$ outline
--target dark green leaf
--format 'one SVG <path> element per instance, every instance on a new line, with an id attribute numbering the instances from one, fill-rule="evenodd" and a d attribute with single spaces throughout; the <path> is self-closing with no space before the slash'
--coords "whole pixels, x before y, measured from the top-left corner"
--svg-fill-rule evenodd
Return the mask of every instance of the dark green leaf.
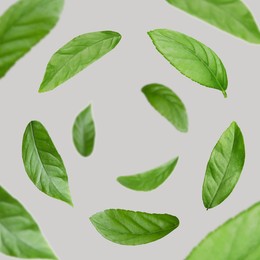
<path id="1" fill-rule="evenodd" d="M 172 90 L 165 86 L 160 84 L 151 84 L 143 87 L 142 91 L 145 95 L 150 104 L 163 116 L 171 122 L 179 131 L 184 132 L 188 132 L 188 119 L 185 107 L 183 103 L 180 99 Z"/>
<path id="2" fill-rule="evenodd" d="M 89 106 L 79 114 L 76 119 L 73 126 L 73 140 L 76 148 L 79 153 L 83 156 L 89 156 L 93 151 L 95 139 L 95 127 L 92 115 L 92 111 L 91 106 Z"/>
<path id="3" fill-rule="evenodd" d="M 167 235 L 179 226 L 179 221 L 177 217 L 166 214 L 153 214 L 117 209 L 110 209 L 93 215 L 90 219 L 92 223 L 100 234 L 107 239 L 115 243 L 126 245 L 137 245 L 149 243 L 157 240 Z"/>
<path id="4" fill-rule="evenodd" d="M 222 62 L 216 54 L 209 48 L 200 42 L 186 35 L 173 31 L 165 29 L 158 29 L 148 33 L 158 51 L 177 69 L 183 74 L 192 80 L 198 83 L 207 87 L 217 89 L 221 91 L 226 98 L 226 90 L 228 85 L 228 81 L 226 71 L 224 66 Z"/>
<path id="5" fill-rule="evenodd" d="M 147 172 L 129 176 L 122 176 L 117 178 L 118 182 L 127 188 L 139 191 L 150 191 L 155 189 L 165 182 L 166 180 L 171 174 L 176 166 L 177 162 L 178 162 L 178 158 L 176 158 L 158 167 Z"/>
<path id="6" fill-rule="evenodd" d="M 203 190 L 202 194 L 203 200 L 204 205 L 207 209 L 215 207 L 221 203 L 228 197 L 235 187 L 240 177 L 243 167 L 245 159 L 245 149 L 243 136 L 240 129 L 235 121 L 230 126 L 222 135 L 213 150 L 210 157 L 207 167 L 204 181 L 203 186 Z"/>
<path id="7" fill-rule="evenodd" d="M 231 34 L 241 38 L 247 41 L 252 43 L 256 43 L 260 44 L 260 32 L 256 23 L 252 15 L 246 6 L 242 1 L 238 0 L 173 0 L 167 0 L 170 4 L 187 12 Z"/>
<path id="8" fill-rule="evenodd" d="M 251 207 L 247 210 L 241 213 L 228 221 L 211 233 L 203 240 L 200 243 L 190 254 L 186 259 L 189 260 L 212 260 L 210 259 L 219 260 L 256 260 L 260 259 L 260 246 L 259 248 L 260 240 L 260 202 Z"/>
<path id="9" fill-rule="evenodd" d="M 20 0 L 8 9 L 0 18 L 0 78 L 4 76 L 13 65 L 22 57 L 35 45 L 50 32 L 52 28 L 56 25 L 63 7 L 64 1 L 62 0 Z"/>
<path id="10" fill-rule="evenodd" d="M 84 34 L 79 36 L 75 38 L 69 42 L 55 53 L 52 57 L 47 66 L 44 78 L 42 82 L 40 87 L 39 92 L 46 92 L 54 89 L 64 82 L 71 78 L 75 75 L 100 58 L 112 50 L 118 44 L 121 39 L 121 35 L 119 33 L 110 31 L 103 31 L 101 32 L 96 32 Z"/>
<path id="11" fill-rule="evenodd" d="M 48 133 L 44 126 L 38 121 L 31 121 L 28 125 L 25 131 L 23 139 L 22 150 L 22 155 L 25 169 L 29 177 L 36 186 L 40 190 L 49 196 L 66 202 L 72 206 L 72 202 L 68 184 L 68 178 L 65 167 L 63 163 L 62 159 L 56 149 Z"/>
<path id="12" fill-rule="evenodd" d="M 51 259 L 58 259 L 55 255 L 44 238 L 38 226 L 32 217 L 20 203 L 4 190 L 2 186 L 0 186 L 0 232 L 1 236 L 0 243 L 0 251 L 6 255 L 15 257 L 24 258 Z"/>

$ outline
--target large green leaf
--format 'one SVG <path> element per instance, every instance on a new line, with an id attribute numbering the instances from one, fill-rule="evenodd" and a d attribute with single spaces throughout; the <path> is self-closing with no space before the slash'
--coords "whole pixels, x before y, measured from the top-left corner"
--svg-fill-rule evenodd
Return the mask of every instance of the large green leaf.
<path id="1" fill-rule="evenodd" d="M 114 49 L 121 39 L 121 35 L 119 33 L 111 31 L 104 31 L 100 32 L 96 32 L 84 34 L 79 36 L 75 38 L 69 42 L 55 53 L 52 57 L 47 66 L 44 78 L 42 82 L 40 87 L 39 92 L 46 92 L 52 90 L 78 73 L 94 62 L 99 59 L 113 49 Z"/>
<path id="2" fill-rule="evenodd" d="M 252 15 L 246 6 L 242 1 L 238 0 L 167 0 L 170 4 L 187 12 L 225 31 L 252 43 L 256 43 L 260 44 L 260 32 L 256 23 Z"/>
<path id="3" fill-rule="evenodd" d="M 167 235 L 179 226 L 179 221 L 177 217 L 166 214 L 152 214 L 140 212 L 137 212 L 119 209 L 110 209 L 93 215 L 90 219 L 92 223 L 100 234 L 107 239 L 115 243 L 126 245 L 137 245 L 149 243 L 157 240 Z"/>
<path id="4" fill-rule="evenodd" d="M 55 147 L 46 129 L 40 122 L 36 121 L 31 121 L 28 125 L 25 131 L 23 139 L 22 150 L 22 155 L 25 169 L 29 177 L 39 190 L 40 190 L 49 196 L 63 201 L 71 205 L 72 203 L 68 183 L 68 178 L 65 167 L 63 163 L 62 159 Z"/>
<path id="5" fill-rule="evenodd" d="M 158 29 L 148 33 L 158 51 L 177 69 L 183 74 L 192 80 L 198 83 L 207 87 L 217 89 L 221 91 L 226 98 L 226 90 L 228 85 L 228 81 L 226 71 L 224 66 L 222 62 L 216 54 L 209 48 L 200 42 L 184 34 L 166 29 Z"/>
<path id="6" fill-rule="evenodd" d="M 235 121 L 229 127 L 222 135 L 213 150 L 210 157 L 207 167 L 204 181 L 202 194 L 203 200 L 204 205 L 207 209 L 215 207 L 221 203 L 228 197 L 235 187 L 239 179 L 244 165 L 245 157 L 245 149 L 243 136 L 240 129 Z"/>
<path id="7" fill-rule="evenodd" d="M 151 105 L 163 116 L 171 122 L 179 131 L 184 132 L 188 132 L 188 119 L 185 106 L 179 97 L 169 88 L 163 85 L 159 84 L 151 84 L 142 88 L 142 91 Z"/>
<path id="8" fill-rule="evenodd" d="M 11 67 L 35 45 L 45 36 L 49 33 L 52 28 L 56 25 L 63 7 L 64 0 L 20 0 L 8 9 L 0 18 L 0 78 L 4 76 Z"/>
<path id="9" fill-rule="evenodd" d="M 91 106 L 89 106 L 81 112 L 77 117 L 74 123 L 73 128 L 73 140 L 76 148 L 79 153 L 83 156 L 88 156 L 93 152 L 95 140 L 95 127 L 92 115 L 92 111 Z"/>
<path id="10" fill-rule="evenodd" d="M 165 182 L 166 180 L 171 174 L 176 166 L 177 162 L 178 162 L 178 158 L 176 158 L 158 167 L 147 172 L 129 176 L 122 176 L 117 178 L 118 182 L 124 186 L 130 189 L 140 191 L 150 191 L 155 189 Z"/>
<path id="11" fill-rule="evenodd" d="M 44 238 L 37 224 L 31 216 L 21 204 L 9 194 L 0 185 L 0 235 L 1 233 L 0 242 L 0 251 L 5 254 L 9 256 L 17 257 L 21 258 L 54 259 L 58 259 L 55 255 Z"/>
<path id="12" fill-rule="evenodd" d="M 193 249 L 189 256 L 185 259 L 190 260 L 212 260 L 210 259 L 219 260 L 256 260 L 260 259 L 260 246 L 259 248 L 260 240 L 260 202 L 251 207 L 247 210 L 241 213 L 228 221 L 211 233 L 203 240 L 200 243 L 197 247 Z"/>

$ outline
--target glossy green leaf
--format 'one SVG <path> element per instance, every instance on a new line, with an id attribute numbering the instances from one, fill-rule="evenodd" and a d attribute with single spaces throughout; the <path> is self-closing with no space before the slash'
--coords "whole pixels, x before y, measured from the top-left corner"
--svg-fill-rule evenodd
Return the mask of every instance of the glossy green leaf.
<path id="1" fill-rule="evenodd" d="M 252 15 L 246 6 L 242 1 L 238 0 L 184 0 L 166 0 L 171 4 L 176 7 L 209 23 L 233 35 L 241 38 L 247 41 L 252 43 L 256 43 L 260 44 L 260 32 L 258 27 Z"/>
<path id="2" fill-rule="evenodd" d="M 56 25 L 63 7 L 64 1 L 62 0 L 20 0 L 9 8 L 0 18 L 0 78 L 4 76 L 13 65 L 22 57 L 35 45 L 50 32 L 52 28 Z"/>
<path id="3" fill-rule="evenodd" d="M 217 89 L 221 91 L 226 98 L 226 90 L 228 85 L 228 81 L 226 71 L 224 66 L 222 62 L 216 54 L 209 48 L 200 42 L 188 36 L 181 33 L 165 29 L 158 29 L 148 33 L 158 51 L 178 70 L 183 74 L 192 80 L 198 83 L 207 87 Z"/>
<path id="4" fill-rule="evenodd" d="M 138 191 L 150 191 L 155 189 L 165 182 L 166 180 L 171 174 L 176 166 L 176 165 L 178 161 L 178 157 L 158 167 L 147 172 L 129 176 L 122 176 L 117 178 L 118 182 L 124 186 L 130 189 Z"/>
<path id="5" fill-rule="evenodd" d="M 202 260 L 206 259 L 223 260 L 256 260 L 260 259 L 260 246 L 259 248 L 260 240 L 260 203 L 257 203 L 245 211 L 233 218 L 228 221 L 211 233 L 203 240 L 200 243 L 197 247 L 193 249 L 189 256 L 184 259 L 191 260 Z"/>
<path id="6" fill-rule="evenodd" d="M 52 57 L 47 66 L 44 78 L 42 82 L 40 87 L 39 92 L 46 92 L 54 89 L 66 81 L 109 52 L 118 44 L 121 39 L 121 35 L 119 33 L 111 31 L 104 31 L 100 32 L 96 32 L 84 34 L 79 36 L 75 38 L 69 42 L 55 53 Z"/>
<path id="7" fill-rule="evenodd" d="M 204 181 L 202 194 L 203 200 L 204 205 L 207 209 L 215 207 L 221 203 L 228 197 L 235 187 L 239 179 L 244 165 L 245 157 L 245 149 L 243 136 L 240 129 L 235 121 L 229 127 L 222 135 L 213 150 L 210 157 L 207 167 Z"/>
<path id="8" fill-rule="evenodd" d="M 58 259 L 55 255 L 44 238 L 37 224 L 31 216 L 21 204 L 6 191 L 0 185 L 0 232 L 1 236 L 0 241 L 0 251 L 4 254 L 10 256 L 22 258 L 53 259 Z"/>
<path id="9" fill-rule="evenodd" d="M 115 243 L 125 245 L 139 245 L 149 243 L 157 240 L 167 235 L 179 226 L 179 221 L 177 217 L 166 214 L 153 214 L 117 209 L 110 209 L 93 215 L 90 219 L 92 223 L 100 234 L 105 238 Z"/>
<path id="10" fill-rule="evenodd" d="M 184 132 L 188 132 L 188 119 L 185 106 L 179 97 L 169 88 L 163 85 L 159 84 L 151 84 L 142 88 L 142 91 L 151 105 L 163 116 L 176 127 L 179 131 Z"/>
<path id="11" fill-rule="evenodd" d="M 92 110 L 91 106 L 89 106 L 81 112 L 77 117 L 74 123 L 73 128 L 73 140 L 76 148 L 79 153 L 83 156 L 88 156 L 93 152 L 95 140 L 95 127 L 92 115 Z"/>
<path id="12" fill-rule="evenodd" d="M 25 168 L 26 171 L 29 177 L 39 190 L 40 190 L 49 196 L 63 201 L 71 205 L 72 205 L 72 202 L 69 189 L 67 173 L 61 157 L 55 147 L 46 129 L 40 122 L 36 121 L 31 121 L 28 125 L 25 131 L 23 139 L 22 150 L 22 156 Z"/>

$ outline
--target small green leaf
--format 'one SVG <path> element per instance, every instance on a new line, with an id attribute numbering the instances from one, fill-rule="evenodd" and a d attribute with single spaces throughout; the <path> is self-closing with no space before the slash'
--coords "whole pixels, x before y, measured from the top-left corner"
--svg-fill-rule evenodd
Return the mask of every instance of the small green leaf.
<path id="1" fill-rule="evenodd" d="M 178 161 L 178 157 L 158 167 L 147 172 L 129 176 L 122 176 L 117 178 L 118 182 L 124 186 L 130 189 L 138 191 L 150 191 L 155 189 L 165 182 L 166 180 L 171 174 L 176 166 L 176 165 Z"/>
<path id="2" fill-rule="evenodd" d="M 77 150 L 82 156 L 86 157 L 90 155 L 93 152 L 95 140 L 95 127 L 92 115 L 92 111 L 91 106 L 89 106 L 79 114 L 76 119 L 73 126 L 73 139 L 75 146 Z"/>
<path id="3" fill-rule="evenodd" d="M 166 0 L 171 4 L 176 7 L 209 23 L 233 35 L 252 43 L 260 44 L 260 32 L 258 27 L 252 15 L 246 6 L 242 1 L 238 0 L 177 0 Z"/>
<path id="4" fill-rule="evenodd" d="M 44 238 L 37 224 L 31 216 L 21 204 L 0 186 L 0 232 L 1 236 L 0 245 L 0 251 L 4 254 L 10 256 L 22 258 L 53 259 L 58 259 L 55 255 Z"/>
<path id="5" fill-rule="evenodd" d="M 154 214 L 124 210 L 120 209 L 110 209 L 93 215 L 90 219 L 92 223 L 100 234 L 105 238 L 115 243 L 123 245 L 139 245 L 149 243 L 157 240 L 162 238 L 170 233 L 179 226 L 179 221 L 177 217 L 166 214 Z"/>
<path id="6" fill-rule="evenodd" d="M 68 178 L 65 167 L 62 160 L 51 139 L 46 129 L 40 122 L 36 121 L 31 121 L 28 125 L 25 131 L 23 139 L 22 150 L 22 155 L 25 169 L 29 177 L 39 190 L 51 197 L 61 200 L 71 205 L 72 205 L 68 182 Z"/>
<path id="7" fill-rule="evenodd" d="M 66 81 L 71 78 L 91 64 L 112 50 L 118 44 L 121 39 L 121 35 L 119 33 L 111 31 L 103 31 L 101 32 L 96 32 L 84 34 L 79 36 L 75 38 L 69 42 L 55 53 L 52 57 L 47 66 L 44 78 L 42 82 L 40 87 L 39 92 L 45 92 L 50 91 L 54 89 Z"/>
<path id="8" fill-rule="evenodd" d="M 20 0 L 9 8 L 0 18 L 0 78 L 4 76 L 12 66 L 43 38 L 47 35 L 56 24 L 58 22 L 60 14 L 63 8 L 64 2 L 63 0 Z"/>
<path id="9" fill-rule="evenodd" d="M 203 200 L 204 205 L 207 209 L 215 207 L 221 203 L 228 197 L 235 187 L 239 179 L 244 165 L 245 157 L 245 149 L 243 136 L 240 129 L 235 121 L 229 127 L 222 135 L 213 150 L 210 157 L 207 167 L 204 181 L 202 194 Z"/>
<path id="10" fill-rule="evenodd" d="M 222 62 L 216 54 L 209 48 L 200 42 L 188 36 L 181 33 L 165 29 L 158 29 L 148 33 L 158 51 L 178 70 L 183 74 L 192 80 L 198 83 L 207 87 L 217 89 L 221 91 L 226 98 L 226 90 L 228 85 L 228 81 L 226 71 L 224 66 Z"/>
<path id="11" fill-rule="evenodd" d="M 189 260 L 207 260 L 211 259 L 218 260 L 256 260 L 260 259 L 260 246 L 259 248 L 260 240 L 260 202 L 254 205 L 228 221 L 214 231 L 209 234 L 206 238 L 202 240 L 198 246 L 194 248 L 190 254 L 186 259 Z"/>
<path id="12" fill-rule="evenodd" d="M 151 105 L 174 126 L 181 132 L 188 132 L 188 119 L 185 106 L 178 96 L 169 88 L 163 85 L 159 84 L 151 84 L 143 87 L 142 91 Z"/>

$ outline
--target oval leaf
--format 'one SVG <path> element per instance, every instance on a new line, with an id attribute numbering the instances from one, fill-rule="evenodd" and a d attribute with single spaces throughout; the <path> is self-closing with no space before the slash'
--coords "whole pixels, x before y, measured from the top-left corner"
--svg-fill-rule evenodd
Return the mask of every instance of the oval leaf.
<path id="1" fill-rule="evenodd" d="M 139 245 L 149 243 L 157 240 L 167 235 L 179 226 L 179 221 L 177 217 L 166 214 L 153 214 L 117 209 L 110 209 L 93 215 L 90 219 L 92 223 L 100 234 L 105 238 L 115 243 L 125 245 Z"/>
<path id="2" fill-rule="evenodd" d="M 155 189 L 165 182 L 166 180 L 171 174 L 176 166 L 177 162 L 178 162 L 178 158 L 176 158 L 162 165 L 161 166 L 147 172 L 129 176 L 122 176 L 117 178 L 118 182 L 124 186 L 130 189 L 138 191 L 150 191 Z"/>
<path id="3" fill-rule="evenodd" d="M 22 57 L 35 45 L 43 38 L 47 35 L 56 24 L 59 19 L 60 14 L 63 8 L 64 0 L 20 0 L 8 9 L 0 18 L 0 78 L 4 76 L 13 65 Z"/>
<path id="4" fill-rule="evenodd" d="M 49 196 L 63 201 L 71 205 L 72 203 L 68 183 L 68 178 L 65 167 L 62 160 L 51 139 L 46 129 L 40 122 L 36 121 L 31 121 L 28 125 L 25 131 L 23 139 L 22 150 L 22 155 L 25 169 L 29 177 L 39 190 L 40 190 Z"/>
<path id="5" fill-rule="evenodd" d="M 84 34 L 79 36 L 75 38 L 69 42 L 55 53 L 52 57 L 47 66 L 44 78 L 42 82 L 40 87 L 39 92 L 46 92 L 52 90 L 78 73 L 94 62 L 99 59 L 113 49 L 114 49 L 121 39 L 121 35 L 119 33 L 110 31 L 104 31 L 100 32 L 96 32 Z"/>
<path id="6" fill-rule="evenodd" d="M 31 216 L 21 204 L 8 193 L 0 185 L 0 235 L 1 233 L 0 251 L 5 254 L 9 256 L 17 257 L 21 258 L 54 259 L 58 259 L 55 255 L 44 238 L 37 224 Z"/>
<path id="7" fill-rule="evenodd" d="M 75 146 L 77 150 L 82 156 L 86 157 L 90 155 L 93 152 L 95 140 L 95 127 L 92 115 L 92 111 L 91 106 L 89 106 L 79 114 L 76 119 L 73 126 L 73 139 Z"/>
<path id="8" fill-rule="evenodd" d="M 142 88 L 142 91 L 151 105 L 163 116 L 176 127 L 179 131 L 184 132 L 188 132 L 188 119 L 185 107 L 183 103 L 180 99 L 172 90 L 165 86 L 160 84 L 151 84 Z"/>
<path id="9" fill-rule="evenodd" d="M 216 206 L 223 202 L 230 194 L 233 190 L 239 179 L 244 165 L 245 157 L 245 149 L 243 136 L 240 129 L 234 121 L 229 127 L 222 135 L 213 150 L 210 157 L 207 167 L 204 181 L 202 194 L 204 206 L 208 209 Z"/>
<path id="10" fill-rule="evenodd" d="M 207 87 L 217 89 L 221 91 L 226 98 L 226 90 L 228 85 L 228 81 L 226 71 L 224 66 L 222 62 L 216 54 L 216 53 L 206 46 L 198 41 L 186 35 L 173 31 L 165 29 L 158 29 L 148 33 L 158 51 L 177 69 L 183 74 L 192 80 L 198 83 Z"/>
<path id="11" fill-rule="evenodd" d="M 241 213 L 228 221 L 211 233 L 203 240 L 200 243 L 190 254 L 186 259 L 189 260 L 200 260 L 204 259 L 225 260 L 239 260 L 237 259 L 255 260 L 260 259 L 260 250 L 259 246 L 260 242 L 260 202 L 251 207 L 247 210 Z"/>
<path id="12" fill-rule="evenodd" d="M 167 0 L 170 4 L 213 25 L 233 35 L 252 43 L 256 43 L 260 44 L 260 32 L 256 23 L 252 15 L 246 6 L 242 1 L 238 0 L 177 0 Z"/>

